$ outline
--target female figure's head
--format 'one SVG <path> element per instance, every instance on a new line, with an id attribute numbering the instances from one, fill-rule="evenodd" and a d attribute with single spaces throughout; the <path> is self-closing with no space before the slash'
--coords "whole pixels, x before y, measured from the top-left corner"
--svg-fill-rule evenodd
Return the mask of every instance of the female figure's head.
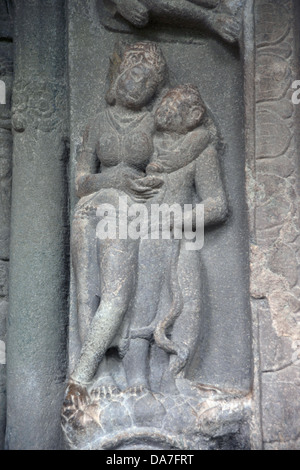
<path id="1" fill-rule="evenodd" d="M 110 102 L 114 101 L 119 104 L 127 108 L 138 110 L 150 103 L 156 94 L 163 86 L 166 80 L 167 74 L 167 68 L 165 60 L 160 49 L 155 43 L 147 42 L 140 42 L 133 45 L 128 46 L 125 51 L 123 59 L 120 65 L 119 72 L 113 87 L 112 92 L 114 99 L 110 98 Z"/>

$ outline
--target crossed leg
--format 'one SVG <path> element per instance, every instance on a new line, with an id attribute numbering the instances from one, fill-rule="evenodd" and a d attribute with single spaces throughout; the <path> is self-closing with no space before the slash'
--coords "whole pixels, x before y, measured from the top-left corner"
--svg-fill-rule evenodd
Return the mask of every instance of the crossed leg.
<path id="1" fill-rule="evenodd" d="M 101 299 L 100 304 L 91 322 L 87 336 L 82 348 L 81 356 L 71 377 L 75 382 L 86 384 L 91 382 L 96 372 L 99 365 L 117 333 L 122 323 L 124 316 L 127 312 L 130 300 L 135 288 L 135 273 L 137 264 L 138 250 L 138 241 L 134 240 L 115 240 L 108 239 L 97 241 L 98 259 L 99 260 L 101 285 Z"/>

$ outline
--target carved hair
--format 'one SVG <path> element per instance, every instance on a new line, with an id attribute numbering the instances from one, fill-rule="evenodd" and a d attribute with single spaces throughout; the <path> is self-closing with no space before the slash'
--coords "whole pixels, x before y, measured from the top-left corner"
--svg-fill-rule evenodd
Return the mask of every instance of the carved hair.
<path id="1" fill-rule="evenodd" d="M 120 66 L 120 71 L 121 73 L 128 68 L 140 64 L 145 64 L 154 69 L 156 78 L 157 84 L 161 84 L 165 81 L 167 73 L 167 66 L 164 57 L 160 48 L 157 44 L 150 42 L 144 41 L 128 46 L 124 53 L 124 56 Z"/>
<path id="2" fill-rule="evenodd" d="M 200 107 L 205 113 L 206 107 L 202 99 L 198 89 L 195 85 L 189 84 L 183 84 L 185 85 L 180 85 L 168 91 L 166 95 L 164 95 L 163 100 L 167 98 L 173 98 L 175 102 L 184 100 L 185 104 L 190 107 L 195 106 Z"/>
<path id="3" fill-rule="evenodd" d="M 127 69 L 139 64 L 143 64 L 147 65 L 154 70 L 154 78 L 159 92 L 163 87 L 168 77 L 166 61 L 159 46 L 151 42 L 143 41 L 127 46 L 124 52 L 122 59 L 119 56 L 119 65 L 117 73 L 115 72 L 111 82 L 111 85 L 106 97 L 107 102 L 112 105 L 115 101 L 115 90 L 116 80 L 119 74 L 123 72 Z"/>
<path id="4" fill-rule="evenodd" d="M 200 94 L 199 89 L 195 85 L 191 84 L 183 84 L 185 85 L 180 85 L 170 90 L 163 96 L 163 100 L 168 97 L 174 100 L 174 104 L 177 101 L 181 101 L 184 99 L 185 104 L 189 107 L 197 106 L 203 109 L 203 115 L 201 119 L 202 125 L 210 132 L 211 142 L 217 148 L 221 151 L 223 149 L 223 145 L 221 140 L 220 135 L 213 117 L 204 102 Z"/>

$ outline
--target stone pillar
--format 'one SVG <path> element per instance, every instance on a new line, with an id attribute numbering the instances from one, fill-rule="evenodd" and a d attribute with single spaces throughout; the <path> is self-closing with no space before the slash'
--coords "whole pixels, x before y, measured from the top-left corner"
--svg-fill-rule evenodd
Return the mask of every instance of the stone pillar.
<path id="1" fill-rule="evenodd" d="M 251 227 L 251 300 L 257 328 L 257 349 L 255 361 L 260 367 L 256 384 L 254 398 L 256 402 L 256 421 L 261 425 L 262 449 L 299 449 L 300 396 L 299 391 L 300 371 L 299 282 L 300 245 L 299 228 L 299 154 L 296 128 L 299 124 L 299 107 L 292 104 L 293 80 L 299 80 L 298 44 L 299 14 L 295 14 L 296 1 L 288 0 L 257 0 L 254 4 L 254 50 L 255 70 L 253 103 L 247 102 L 249 116 L 254 115 L 255 121 L 248 126 L 248 133 L 252 133 L 253 145 L 247 146 L 248 159 L 247 188 Z"/>
<path id="2" fill-rule="evenodd" d="M 6 323 L 8 308 L 8 278 L 9 256 L 10 218 L 11 188 L 12 140 L 11 129 L 11 96 L 13 64 L 12 60 L 13 54 L 13 36 L 11 3 L 5 0 L 1 0 L 0 3 L 0 79 L 4 87 L 5 95 L 1 96 L 0 113 L 0 449 L 4 448 L 5 431 L 6 423 L 6 353 Z"/>
<path id="3" fill-rule="evenodd" d="M 66 68 L 65 57 L 65 0 L 15 0 L 15 76 L 13 96 L 13 122 L 14 134 L 10 290 L 10 304 L 7 352 L 7 424 L 6 445 L 8 449 L 60 449 L 60 410 L 65 387 L 66 357 L 66 338 L 68 282 L 68 237 L 67 138 Z"/>

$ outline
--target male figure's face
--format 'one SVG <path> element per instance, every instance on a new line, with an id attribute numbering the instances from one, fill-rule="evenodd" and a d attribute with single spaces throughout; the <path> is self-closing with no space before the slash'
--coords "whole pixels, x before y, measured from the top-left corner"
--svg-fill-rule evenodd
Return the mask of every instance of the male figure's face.
<path id="1" fill-rule="evenodd" d="M 155 114 L 155 123 L 157 131 L 166 132 L 172 132 L 184 134 L 193 129 L 199 124 L 204 111 L 200 106 L 190 106 L 188 102 L 184 98 L 174 94 L 168 94 L 162 101 Z"/>

